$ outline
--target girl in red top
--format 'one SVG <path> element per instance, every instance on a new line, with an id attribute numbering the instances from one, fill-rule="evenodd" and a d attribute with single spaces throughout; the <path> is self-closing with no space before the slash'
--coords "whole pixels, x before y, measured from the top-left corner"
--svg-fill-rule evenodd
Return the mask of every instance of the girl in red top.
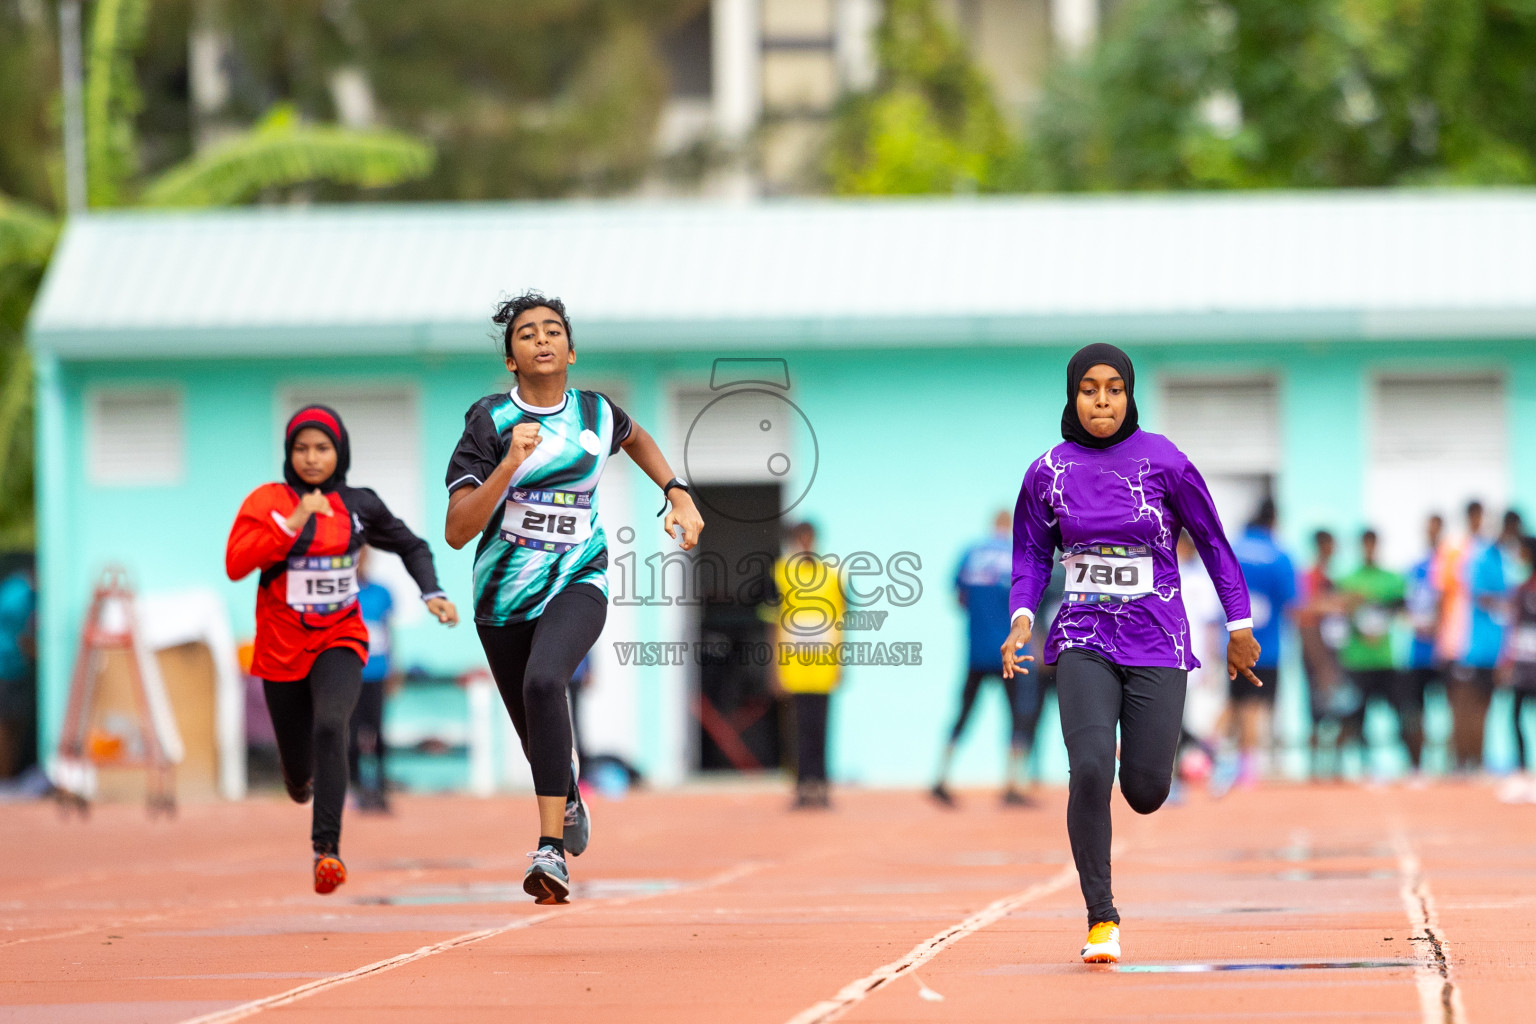
<path id="1" fill-rule="evenodd" d="M 233 581 L 260 570 L 252 673 L 263 680 L 288 794 L 300 804 L 314 796 L 312 834 L 315 892 L 330 893 L 347 875 L 338 854 L 341 813 L 346 792 L 348 722 L 360 695 L 362 668 L 368 653 L 368 634 L 357 603 L 356 559 L 363 544 L 399 555 L 439 622 L 457 624 L 457 611 L 437 583 L 430 547 L 392 514 L 373 491 L 345 484 L 351 456 L 347 432 L 336 412 L 316 404 L 298 411 L 286 425 L 284 482 L 261 485 L 245 499 L 229 536 L 225 568 Z"/>

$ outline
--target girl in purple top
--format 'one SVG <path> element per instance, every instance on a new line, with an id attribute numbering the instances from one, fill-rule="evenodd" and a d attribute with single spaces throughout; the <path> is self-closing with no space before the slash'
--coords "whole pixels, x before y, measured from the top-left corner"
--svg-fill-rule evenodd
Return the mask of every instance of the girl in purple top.
<path id="1" fill-rule="evenodd" d="M 1117 724 L 1120 732 L 1120 784 L 1129 806 L 1144 815 L 1160 807 L 1169 793 L 1189 670 L 1198 667 L 1181 593 L 1175 544 L 1182 528 L 1189 531 L 1221 599 L 1230 633 L 1227 672 L 1263 685 L 1251 671 L 1261 650 L 1252 636 L 1248 591 L 1203 479 L 1185 455 L 1169 439 L 1137 429 L 1133 368 L 1128 355 L 1110 344 L 1083 347 L 1069 363 L 1061 443 L 1044 454 L 1027 470 L 1014 514 L 1012 629 L 1001 651 L 1005 679 L 1022 672 L 1036 608 L 1058 551 L 1067 573 L 1065 598 L 1047 637 L 1044 661 L 1056 664 L 1060 716 L 1070 764 L 1068 832 L 1088 912 L 1089 936 L 1081 955 L 1086 963 L 1119 960 L 1119 918 L 1112 897 L 1110 795 L 1115 772 Z"/>

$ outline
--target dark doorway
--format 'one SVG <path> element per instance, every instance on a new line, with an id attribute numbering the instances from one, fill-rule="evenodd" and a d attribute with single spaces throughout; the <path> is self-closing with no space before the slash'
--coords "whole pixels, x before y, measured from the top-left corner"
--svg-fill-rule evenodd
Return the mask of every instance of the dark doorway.
<path id="1" fill-rule="evenodd" d="M 698 555 L 725 567 L 718 580 L 704 573 L 707 586 L 699 619 L 698 691 L 694 705 L 700 771 L 749 771 L 777 768 L 781 762 L 778 705 L 768 683 L 768 624 L 759 613 L 772 594 L 772 567 L 779 550 L 780 487 L 775 484 L 702 484 L 694 486 L 708 525 L 700 537 Z M 731 510 L 732 517 L 710 511 L 721 508 Z"/>

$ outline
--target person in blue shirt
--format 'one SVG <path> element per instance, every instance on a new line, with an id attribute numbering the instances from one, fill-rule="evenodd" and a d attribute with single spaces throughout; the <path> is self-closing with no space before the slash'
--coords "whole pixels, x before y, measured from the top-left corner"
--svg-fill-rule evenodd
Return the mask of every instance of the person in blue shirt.
<path id="1" fill-rule="evenodd" d="M 35 758 L 36 682 L 35 635 L 36 590 L 32 570 L 30 566 L 11 572 L 0 583 L 0 779 L 12 777 L 31 765 Z"/>
<path id="2" fill-rule="evenodd" d="M 385 766 L 386 748 L 382 729 L 385 699 L 385 685 L 391 671 L 391 633 L 389 623 L 393 602 L 389 590 L 366 576 L 366 567 L 371 553 L 366 547 L 360 550 L 358 565 L 358 601 L 369 639 L 369 655 L 362 672 L 362 690 L 351 720 L 349 752 L 350 772 L 359 811 L 388 813 Z M 365 754 L 372 763 L 371 778 L 363 778 L 362 761 Z"/>
<path id="3" fill-rule="evenodd" d="M 960 561 L 955 576 L 956 597 L 967 615 L 968 658 L 959 711 L 943 753 L 938 777 L 929 794 L 944 806 L 954 806 L 954 798 L 947 786 L 947 777 L 956 746 L 964 731 L 983 681 L 995 677 L 1007 696 L 1012 728 L 1004 803 L 1011 806 L 1027 806 L 1033 801 L 1015 786 L 1019 771 L 1028 756 L 1034 729 L 1025 730 L 1026 710 L 1038 700 L 1036 675 L 1020 673 L 1011 681 L 1003 680 L 998 652 L 1008 637 L 1011 625 L 1008 609 L 1012 575 L 1012 522 L 1010 512 L 1000 510 L 995 517 L 993 534 L 967 548 Z"/>
<path id="4" fill-rule="evenodd" d="M 1253 635 L 1262 652 L 1252 671 L 1264 684 L 1258 687 L 1239 672 L 1229 683 L 1229 705 L 1238 733 L 1239 759 L 1237 782 L 1248 786 L 1258 778 L 1258 754 L 1267 736 L 1276 697 L 1283 619 L 1296 597 L 1296 576 L 1293 563 L 1274 538 L 1277 512 L 1273 499 L 1265 498 L 1233 547 L 1249 590 L 1253 622 Z"/>
<path id="5" fill-rule="evenodd" d="M 1464 559 L 1458 568 L 1466 595 L 1466 644 L 1451 666 L 1448 693 L 1453 713 L 1453 743 L 1457 772 L 1468 773 L 1480 771 L 1483 766 L 1483 745 L 1487 714 L 1494 687 L 1494 672 L 1503 649 L 1503 621 L 1509 604 L 1504 559 L 1498 546 L 1481 536 L 1482 506 L 1474 501 L 1467 508 L 1468 536 L 1464 546 Z"/>
<path id="6" fill-rule="evenodd" d="M 1441 628 L 1442 590 L 1438 573 L 1445 519 L 1438 514 L 1431 514 L 1426 521 L 1427 554 L 1410 568 L 1406 575 L 1405 608 L 1412 631 L 1406 675 L 1409 683 L 1409 698 L 1400 710 L 1402 736 L 1416 776 L 1422 771 L 1423 717 L 1426 690 L 1431 686 L 1442 683 L 1435 645 Z"/>

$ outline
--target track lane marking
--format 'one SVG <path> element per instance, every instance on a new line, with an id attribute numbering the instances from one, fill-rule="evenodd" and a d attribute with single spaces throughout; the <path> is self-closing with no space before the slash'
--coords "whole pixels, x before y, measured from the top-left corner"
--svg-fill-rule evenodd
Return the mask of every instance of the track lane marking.
<path id="1" fill-rule="evenodd" d="M 512 931 L 529 928 L 556 917 L 568 917 L 610 907 L 624 906 L 665 896 L 701 891 L 727 884 L 769 866 L 769 862 L 749 860 L 694 884 L 610 900 L 589 901 L 574 908 L 563 908 L 516 919 L 503 926 L 471 932 L 339 974 L 307 983 L 277 994 L 186 1020 L 181 1024 L 227 1024 L 253 1016 L 267 1009 L 288 1005 L 330 989 L 391 970 L 453 949 L 477 943 Z"/>
<path id="2" fill-rule="evenodd" d="M 1423 1024 L 1467 1024 L 1468 1020 L 1459 989 L 1452 977 L 1449 945 L 1439 922 L 1435 901 L 1419 860 L 1404 830 L 1394 828 L 1393 841 L 1401 884 L 1399 891 L 1413 934 L 1409 939 L 1419 966 L 1415 973 Z"/>
<path id="3" fill-rule="evenodd" d="M 994 923 L 1015 909 L 1067 886 L 1077 878 L 1075 866 L 1068 864 L 1055 875 L 1020 892 L 999 899 L 954 925 L 922 941 L 904 956 L 846 985 L 829 999 L 818 1002 L 790 1019 L 786 1024 L 826 1024 L 839 1018 L 874 992 L 931 960 L 959 940 Z"/>

